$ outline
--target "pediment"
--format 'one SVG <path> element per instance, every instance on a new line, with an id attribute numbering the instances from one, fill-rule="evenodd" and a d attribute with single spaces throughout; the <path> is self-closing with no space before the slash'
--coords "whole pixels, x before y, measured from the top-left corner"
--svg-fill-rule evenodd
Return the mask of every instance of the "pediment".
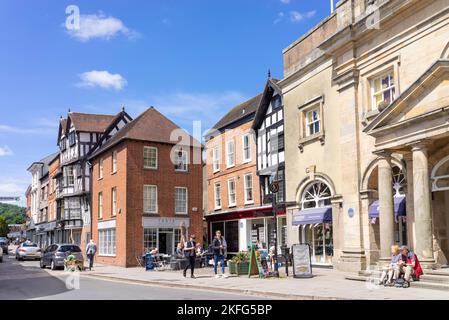
<path id="1" fill-rule="evenodd" d="M 364 130 L 369 134 L 398 125 L 417 121 L 440 110 L 445 107 L 449 106 L 449 60 L 438 60 L 418 79 L 377 116 Z"/>

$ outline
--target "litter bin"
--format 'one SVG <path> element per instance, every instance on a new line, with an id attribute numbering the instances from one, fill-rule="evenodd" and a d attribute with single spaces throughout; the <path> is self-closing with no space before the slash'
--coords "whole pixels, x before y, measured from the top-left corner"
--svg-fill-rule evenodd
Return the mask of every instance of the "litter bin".
<path id="1" fill-rule="evenodd" d="M 150 253 L 146 253 L 145 256 L 145 267 L 146 271 L 154 271 L 154 258 L 152 254 Z"/>

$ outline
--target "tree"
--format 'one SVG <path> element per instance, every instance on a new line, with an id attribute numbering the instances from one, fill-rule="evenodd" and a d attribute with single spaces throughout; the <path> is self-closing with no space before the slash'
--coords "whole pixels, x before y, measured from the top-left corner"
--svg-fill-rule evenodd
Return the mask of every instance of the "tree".
<path id="1" fill-rule="evenodd" d="M 0 237 L 6 237 L 9 231 L 8 226 L 8 225 L 5 218 L 2 216 L 0 216 Z"/>
<path id="2" fill-rule="evenodd" d="M 26 209 L 15 205 L 0 203 L 0 216 L 4 217 L 8 225 L 9 224 L 21 224 L 25 222 L 25 211 Z"/>

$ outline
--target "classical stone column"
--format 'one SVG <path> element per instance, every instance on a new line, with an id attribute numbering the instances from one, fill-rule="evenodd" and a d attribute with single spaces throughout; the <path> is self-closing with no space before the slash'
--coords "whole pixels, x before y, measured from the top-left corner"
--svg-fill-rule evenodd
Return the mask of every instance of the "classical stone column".
<path id="1" fill-rule="evenodd" d="M 410 248 L 414 248 L 415 240 L 415 226 L 413 192 L 414 192 L 413 185 L 413 157 L 412 153 L 408 153 L 404 155 L 404 159 L 406 163 L 406 206 L 407 240 L 407 244 Z"/>
<path id="2" fill-rule="evenodd" d="M 382 153 L 380 156 L 378 163 L 378 183 L 379 205 L 379 214 L 380 236 L 380 259 L 390 261 L 391 257 L 390 247 L 394 244 L 394 213 L 393 190 L 391 159 L 389 154 Z"/>
<path id="3" fill-rule="evenodd" d="M 413 184 L 414 206 L 415 225 L 416 235 L 416 243 L 414 244 L 415 252 L 423 263 L 430 263 L 434 262 L 433 249 L 432 226 L 431 196 L 430 189 L 430 178 L 428 166 L 428 162 L 427 145 L 424 143 L 420 143 L 412 145 L 413 165 Z"/>

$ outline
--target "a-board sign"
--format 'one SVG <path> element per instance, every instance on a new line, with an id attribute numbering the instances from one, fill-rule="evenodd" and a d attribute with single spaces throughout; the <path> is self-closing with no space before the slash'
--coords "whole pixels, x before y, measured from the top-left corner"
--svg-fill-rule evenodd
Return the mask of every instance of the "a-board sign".
<path id="1" fill-rule="evenodd" d="M 311 258 L 311 250 L 309 244 L 294 244 L 292 247 L 293 274 L 295 278 L 309 278 L 313 277 L 312 271 Z"/>

